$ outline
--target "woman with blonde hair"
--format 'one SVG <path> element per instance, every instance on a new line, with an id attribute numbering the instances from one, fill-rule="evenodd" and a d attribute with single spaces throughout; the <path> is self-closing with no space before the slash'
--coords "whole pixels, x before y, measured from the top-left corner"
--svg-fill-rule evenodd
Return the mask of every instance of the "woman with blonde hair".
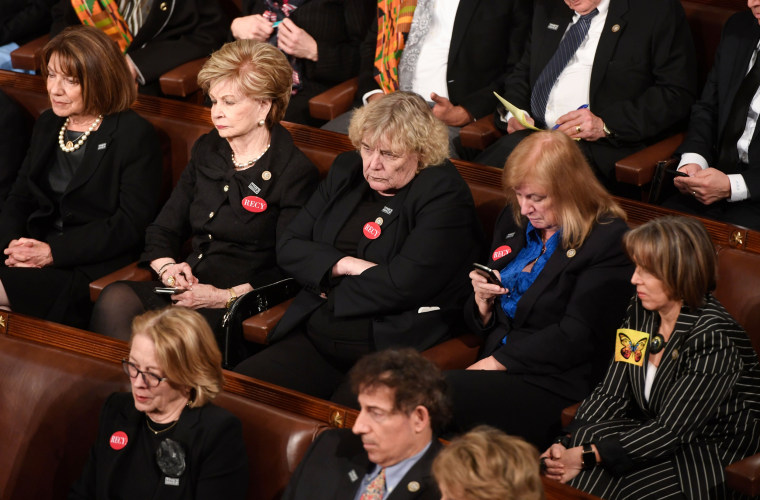
<path id="1" fill-rule="evenodd" d="M 145 234 L 145 247 L 139 263 L 151 268 L 158 280 L 151 282 L 118 282 L 106 288 L 97 302 L 90 327 L 92 331 L 124 339 L 129 337 L 131 318 L 146 310 L 159 308 L 171 303 L 200 310 L 215 330 L 220 331 L 224 314 L 236 298 L 262 285 L 276 281 L 283 276 L 276 264 L 274 242 L 313 192 L 318 179 L 317 169 L 294 144 L 288 131 L 279 124 L 290 99 L 291 69 L 283 53 L 270 45 L 249 40 L 240 40 L 227 44 L 212 55 L 198 75 L 199 84 L 212 100 L 211 117 L 215 129 L 196 141 L 191 158 L 171 196 Z M 192 250 L 188 256 L 181 252 L 187 238 L 192 240 Z M 154 292 L 155 287 L 169 287 L 174 294 L 160 295 Z"/>
<path id="2" fill-rule="evenodd" d="M 560 429 L 560 410 L 586 397 L 603 374 L 612 347 L 607 332 L 619 323 L 630 293 L 631 263 L 623 251 L 621 241 L 627 228 L 623 211 L 595 178 L 587 162 L 575 143 L 561 132 L 534 133 L 519 144 L 507 160 L 503 184 L 508 204 L 496 223 L 488 266 L 495 270 L 489 278 L 474 270 L 470 275 L 474 292 L 465 307 L 465 319 L 470 329 L 484 337 L 481 359 L 466 370 L 449 372 L 447 377 L 453 392 L 455 421 L 463 430 L 484 422 L 522 437 L 540 448 L 547 446 Z"/>
<path id="3" fill-rule="evenodd" d="M 471 431 L 452 440 L 450 444 L 442 449 L 433 463 L 432 472 L 441 493 L 441 500 L 543 500 L 544 496 L 540 473 L 538 453 L 535 447 L 518 437 L 508 435 L 497 429 L 487 426 L 479 426 Z"/>
<path id="4" fill-rule="evenodd" d="M 189 309 L 171 307 L 147 312 L 133 320 L 129 357 L 122 360 L 122 366 L 131 383 L 131 393 L 115 393 L 108 398 L 102 410 L 98 435 L 81 478 L 71 489 L 70 499 L 138 498 L 210 498 L 243 499 L 246 495 L 248 476 L 247 458 L 240 421 L 227 411 L 212 404 L 211 400 L 222 390 L 223 380 L 220 352 L 208 323 L 200 314 Z"/>
<path id="5" fill-rule="evenodd" d="M 425 102 L 417 94 L 397 92 L 355 111 L 348 134 L 357 150 L 340 155 L 315 193 L 278 242 L 278 263 L 304 286 L 268 339 L 271 345 L 236 368 L 239 372 L 323 398 L 330 398 L 356 360 L 364 354 L 392 346 L 408 346 L 424 350 L 461 331 L 461 308 L 468 294 L 466 271 L 480 253 L 479 227 L 470 190 L 448 158 L 447 127 L 434 116 Z"/>

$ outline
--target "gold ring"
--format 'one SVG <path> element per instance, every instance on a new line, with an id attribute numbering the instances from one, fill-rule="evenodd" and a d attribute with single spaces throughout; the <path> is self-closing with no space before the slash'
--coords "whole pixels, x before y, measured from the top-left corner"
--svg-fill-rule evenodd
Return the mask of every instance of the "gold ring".
<path id="1" fill-rule="evenodd" d="M 574 128 L 576 129 L 576 133 L 580 133 L 582 130 L 580 126 L 578 125 Z"/>
<path id="2" fill-rule="evenodd" d="M 169 276 L 167 279 L 167 284 L 171 287 L 173 287 L 175 285 L 176 281 L 175 277 L 173 276 Z"/>

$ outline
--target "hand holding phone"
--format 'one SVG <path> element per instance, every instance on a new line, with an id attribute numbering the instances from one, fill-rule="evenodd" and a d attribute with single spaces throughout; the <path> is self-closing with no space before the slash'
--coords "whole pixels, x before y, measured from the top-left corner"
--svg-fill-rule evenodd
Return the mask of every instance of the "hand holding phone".
<path id="1" fill-rule="evenodd" d="M 477 263 L 473 263 L 473 270 L 485 278 L 490 283 L 502 287 L 501 282 L 496 271 L 484 265 Z"/>
<path id="2" fill-rule="evenodd" d="M 159 294 L 171 295 L 184 293 L 185 289 L 181 288 L 173 287 L 155 287 L 154 289 L 154 293 Z"/>

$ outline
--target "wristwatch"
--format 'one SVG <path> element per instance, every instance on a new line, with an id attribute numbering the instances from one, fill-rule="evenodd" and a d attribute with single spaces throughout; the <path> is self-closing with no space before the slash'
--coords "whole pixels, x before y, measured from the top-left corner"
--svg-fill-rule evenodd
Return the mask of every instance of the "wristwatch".
<path id="1" fill-rule="evenodd" d="M 613 136 L 614 135 L 610 130 L 604 122 L 603 124 L 603 131 L 606 137 L 609 138 Z"/>
<path id="2" fill-rule="evenodd" d="M 583 449 L 582 456 L 582 470 L 589 470 L 593 468 L 597 465 L 596 456 L 591 444 L 587 442 L 582 445 Z"/>

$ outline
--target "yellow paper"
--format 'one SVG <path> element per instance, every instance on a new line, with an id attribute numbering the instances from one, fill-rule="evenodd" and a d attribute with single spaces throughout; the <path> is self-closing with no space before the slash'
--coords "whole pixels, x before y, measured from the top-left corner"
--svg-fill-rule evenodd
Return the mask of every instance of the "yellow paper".
<path id="1" fill-rule="evenodd" d="M 494 94 L 499 100 L 514 117 L 526 128 L 533 130 L 541 130 L 532 124 L 527 121 L 525 111 L 516 107 L 508 101 L 501 97 L 498 93 L 494 92 Z"/>
<path id="2" fill-rule="evenodd" d="M 650 335 L 646 332 L 643 332 L 630 329 L 618 329 L 615 353 L 615 361 L 619 361 L 633 364 L 639 366 L 643 366 L 646 353 L 646 348 L 648 344 Z"/>

